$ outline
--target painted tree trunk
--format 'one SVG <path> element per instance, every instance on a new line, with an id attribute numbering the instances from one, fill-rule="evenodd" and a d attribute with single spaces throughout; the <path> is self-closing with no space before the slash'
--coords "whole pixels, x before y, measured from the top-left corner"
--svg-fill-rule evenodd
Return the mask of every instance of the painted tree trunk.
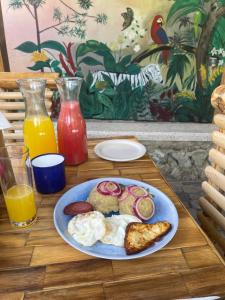
<path id="1" fill-rule="evenodd" d="M 39 24 L 37 12 L 37 9 L 34 5 L 34 13 L 35 19 L 36 31 L 37 43 L 39 52 L 41 51 L 40 44 L 41 44 L 40 39 L 40 35 Z"/>
<path id="2" fill-rule="evenodd" d="M 37 39 L 38 51 L 41 52 L 41 48 L 40 44 L 41 46 L 40 36 L 39 21 L 38 19 L 37 8 L 38 7 L 34 6 L 34 14 L 35 18 L 36 32 Z M 42 67 L 41 72 L 44 72 L 44 70 Z"/>

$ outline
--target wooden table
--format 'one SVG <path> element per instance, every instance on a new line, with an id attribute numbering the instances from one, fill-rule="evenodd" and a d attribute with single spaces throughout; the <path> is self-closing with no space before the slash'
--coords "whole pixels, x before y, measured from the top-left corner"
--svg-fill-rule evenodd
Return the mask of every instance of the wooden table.
<path id="1" fill-rule="evenodd" d="M 186 210 L 179 199 L 166 182 L 153 162 L 147 155 L 136 161 L 124 163 L 107 161 L 97 158 L 93 151 L 93 146 L 100 140 L 90 140 L 89 145 L 89 161 L 79 166 L 67 168 L 67 186 L 62 192 L 52 195 L 37 195 L 38 211 L 38 222 L 27 230 L 14 230 L 9 223 L 5 207 L 1 204 L 0 215 L 0 300 L 39 299 L 117 299 L 115 300 L 134 299 L 177 299 L 203 295 L 225 295 L 225 268 L 216 250 Z M 175 205 L 179 215 L 179 228 L 174 238 L 165 248 L 151 255 L 139 259 L 123 261 L 114 261 L 94 258 L 80 252 L 67 245 L 58 235 L 53 225 L 53 213 L 54 207 L 59 197 L 72 186 L 90 179 L 108 176 L 117 176 L 131 178 L 143 181 L 152 185 L 161 190 L 170 197 Z"/>

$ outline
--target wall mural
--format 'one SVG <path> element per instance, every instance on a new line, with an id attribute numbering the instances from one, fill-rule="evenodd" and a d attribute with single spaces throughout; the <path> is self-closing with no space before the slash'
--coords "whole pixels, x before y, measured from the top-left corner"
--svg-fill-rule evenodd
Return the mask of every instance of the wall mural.
<path id="1" fill-rule="evenodd" d="M 84 76 L 84 81 L 81 89 L 80 100 L 83 113 L 86 118 L 98 119 L 197 122 L 212 122 L 213 110 L 210 103 L 210 96 L 215 87 L 219 85 L 225 62 L 225 0 L 162 0 L 161 9 L 153 10 L 151 7 L 155 1 L 114 1 L 112 8 L 108 2 L 99 0 L 61 0 L 55 1 L 33 0 L 8 0 L 7 9 L 14 13 L 22 12 L 29 17 L 29 31 L 32 31 L 33 40 L 23 40 L 14 47 L 13 51 L 30 57 L 31 63 L 26 66 L 28 70 L 58 72 L 62 76 Z M 54 108 L 56 113 L 58 106 L 58 99 L 56 96 Z M 48 12 L 47 25 L 46 20 L 46 11 Z M 4 20 L 6 28 L 8 23 Z"/>

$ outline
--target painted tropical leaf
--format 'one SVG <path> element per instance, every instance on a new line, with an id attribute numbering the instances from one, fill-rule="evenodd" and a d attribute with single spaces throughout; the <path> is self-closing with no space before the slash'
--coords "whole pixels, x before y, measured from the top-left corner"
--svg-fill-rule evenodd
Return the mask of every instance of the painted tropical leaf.
<path id="1" fill-rule="evenodd" d="M 219 18 L 218 22 L 217 22 L 212 34 L 211 44 L 211 48 L 216 47 L 214 48 L 219 49 L 221 48 L 225 49 L 225 37 L 224 33 L 225 23 L 225 19 L 224 17 L 220 17 L 222 18 Z"/>
<path id="2" fill-rule="evenodd" d="M 107 107 L 113 112 L 114 108 L 113 109 L 113 105 L 109 97 L 102 93 L 98 93 L 97 96 L 98 101 L 102 104 Z"/>
<path id="3" fill-rule="evenodd" d="M 134 64 L 129 65 L 126 69 L 127 73 L 130 74 L 134 75 L 139 74 L 141 69 L 138 65 Z"/>
<path id="4" fill-rule="evenodd" d="M 182 80 L 184 76 L 185 70 L 188 64 L 190 64 L 190 62 L 186 54 L 179 53 L 172 56 L 170 60 L 169 67 L 166 80 L 171 82 L 169 83 L 172 83 L 175 79 L 178 74 L 180 78 L 182 82 Z"/>
<path id="5" fill-rule="evenodd" d="M 105 82 L 112 88 L 114 88 L 114 83 L 111 78 L 103 73 L 102 75 L 104 79 Z"/>
<path id="6" fill-rule="evenodd" d="M 42 49 L 46 48 L 59 51 L 61 53 L 65 55 L 63 56 L 67 56 L 66 50 L 64 46 L 60 43 L 56 41 L 52 40 L 48 40 L 46 41 L 41 43 L 40 46 Z"/>
<path id="7" fill-rule="evenodd" d="M 45 61 L 47 62 L 40 61 L 36 62 L 34 66 L 30 67 L 27 68 L 33 71 L 37 71 L 40 70 L 45 67 L 49 67 L 47 68 L 51 67 L 49 66 L 49 62 Z"/>
<path id="8" fill-rule="evenodd" d="M 30 41 L 26 41 L 15 48 L 16 49 L 23 52 L 28 53 L 33 53 L 33 52 L 38 50 L 38 46 L 34 43 Z"/>
<path id="9" fill-rule="evenodd" d="M 202 6 L 202 1 L 200 0 L 186 0 L 184 1 L 175 1 L 171 7 L 167 16 L 167 22 L 169 23 L 176 22 L 179 18 L 195 12 L 198 11 L 204 15 L 206 14 Z"/>
<path id="10" fill-rule="evenodd" d="M 128 55 L 124 56 L 121 60 L 120 63 L 126 66 L 128 64 L 129 64 L 132 58 L 132 55 Z"/>
<path id="11" fill-rule="evenodd" d="M 83 43 L 79 45 L 76 51 L 76 58 L 83 56 L 90 52 L 93 52 L 98 53 L 100 51 L 110 51 L 110 49 L 103 43 L 99 42 L 95 40 L 89 40 L 85 43 Z"/>
<path id="12" fill-rule="evenodd" d="M 79 64 L 84 63 L 91 66 L 98 65 L 102 65 L 102 63 L 94 58 L 92 57 L 88 57 L 90 56 L 86 57 L 85 57 L 81 60 L 80 60 Z"/>
<path id="13" fill-rule="evenodd" d="M 116 63 L 115 59 L 111 53 L 110 52 L 108 53 L 104 53 L 103 61 L 104 63 L 105 70 L 108 72 L 117 72 L 116 67 L 117 64 Z"/>

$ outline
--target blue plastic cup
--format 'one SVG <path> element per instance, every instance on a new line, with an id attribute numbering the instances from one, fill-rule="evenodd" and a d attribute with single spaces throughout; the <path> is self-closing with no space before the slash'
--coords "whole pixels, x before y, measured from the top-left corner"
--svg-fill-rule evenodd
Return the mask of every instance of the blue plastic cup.
<path id="1" fill-rule="evenodd" d="M 32 159 L 31 164 L 32 164 L 35 182 L 36 188 L 39 193 L 46 194 L 55 193 L 61 190 L 65 187 L 66 180 L 65 179 L 65 173 L 64 156 L 59 154 L 49 153 L 51 154 L 46 154 L 40 155 Z"/>

